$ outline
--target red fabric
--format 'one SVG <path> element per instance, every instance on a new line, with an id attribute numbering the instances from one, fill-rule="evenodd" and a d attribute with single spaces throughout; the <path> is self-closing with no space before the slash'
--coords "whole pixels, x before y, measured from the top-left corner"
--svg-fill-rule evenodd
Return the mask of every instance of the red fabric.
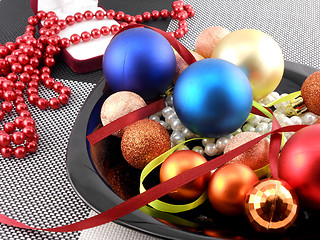
<path id="1" fill-rule="evenodd" d="M 166 106 L 164 98 L 161 98 L 161 99 L 157 101 L 145 106 L 145 107 L 138 109 L 124 116 L 123 116 L 107 125 L 106 125 L 94 132 L 87 136 L 87 138 L 91 145 L 93 145 L 98 142 L 117 131 L 137 121 L 145 118 L 160 111 Z"/>

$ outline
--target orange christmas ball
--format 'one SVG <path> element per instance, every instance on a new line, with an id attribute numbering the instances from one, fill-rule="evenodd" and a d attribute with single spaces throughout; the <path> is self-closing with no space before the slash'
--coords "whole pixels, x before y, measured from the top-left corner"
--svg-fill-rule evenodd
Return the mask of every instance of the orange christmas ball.
<path id="1" fill-rule="evenodd" d="M 248 166 L 254 170 L 256 170 L 265 166 L 269 163 L 269 144 L 268 140 L 265 138 L 245 152 L 232 159 L 229 163 L 240 163 Z M 234 136 L 228 143 L 224 151 L 224 153 L 228 152 L 262 135 L 258 134 L 260 133 L 250 132 L 243 132 Z"/>
<path id="2" fill-rule="evenodd" d="M 244 212 L 244 205 L 245 197 L 249 189 L 259 180 L 258 178 L 251 168 L 245 165 L 236 163 L 232 163 L 223 166 L 218 169 L 211 177 L 208 184 L 208 197 L 213 207 L 218 211 L 223 214 L 228 215 L 238 215 Z"/>
<path id="3" fill-rule="evenodd" d="M 229 30 L 219 26 L 213 26 L 205 29 L 200 33 L 196 40 L 195 47 L 196 52 L 206 58 L 210 58 L 213 51 L 213 50 L 220 40 L 228 34 L 231 32 Z"/>
<path id="4" fill-rule="evenodd" d="M 190 150 L 181 150 L 176 152 L 175 152 L 168 157 L 162 164 L 160 170 L 160 182 L 163 182 L 184 172 L 208 161 L 200 154 Z M 211 173 L 208 173 L 200 177 L 169 193 L 168 195 L 173 198 L 177 200 L 193 200 L 200 196 L 206 189 L 208 180 L 209 180 Z"/>
<path id="5" fill-rule="evenodd" d="M 148 119 L 144 119 L 136 122 L 126 127 L 126 128 L 121 141 L 121 149 L 123 156 L 128 163 L 134 167 L 139 169 L 143 169 L 149 162 L 163 153 L 167 151 L 171 148 L 171 143 L 169 134 L 167 130 L 159 123 L 153 120 Z"/>

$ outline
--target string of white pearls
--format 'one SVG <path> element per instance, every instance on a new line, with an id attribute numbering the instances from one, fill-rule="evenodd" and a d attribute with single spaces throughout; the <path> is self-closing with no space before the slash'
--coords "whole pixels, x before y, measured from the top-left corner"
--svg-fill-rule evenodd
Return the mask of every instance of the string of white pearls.
<path id="1" fill-rule="evenodd" d="M 269 132 L 272 128 L 272 121 L 268 118 L 256 115 L 252 115 L 244 124 L 244 125 L 233 133 L 216 139 L 212 138 L 206 138 L 201 141 L 202 145 L 193 147 L 192 150 L 203 155 L 213 156 L 222 154 L 229 140 L 235 135 L 242 132 L 256 132 L 262 134 Z M 169 131 L 171 131 L 170 139 L 172 147 L 192 138 L 199 137 L 198 135 L 192 132 L 184 126 L 176 114 L 173 104 L 173 96 L 171 95 L 166 97 L 166 107 L 161 111 L 149 117 L 149 118 L 158 122 Z M 319 117 L 313 113 L 307 112 L 299 116 L 288 117 L 286 114 L 286 108 L 289 103 L 289 101 L 275 104 L 275 107 L 274 115 L 282 126 L 306 124 L 309 125 L 313 124 Z M 278 92 L 273 92 L 258 102 L 264 106 L 273 102 L 278 99 L 287 95 L 286 93 L 280 95 Z M 292 133 L 285 133 L 285 142 L 294 134 Z M 183 145 L 178 148 L 178 150 L 189 150 L 188 146 Z"/>

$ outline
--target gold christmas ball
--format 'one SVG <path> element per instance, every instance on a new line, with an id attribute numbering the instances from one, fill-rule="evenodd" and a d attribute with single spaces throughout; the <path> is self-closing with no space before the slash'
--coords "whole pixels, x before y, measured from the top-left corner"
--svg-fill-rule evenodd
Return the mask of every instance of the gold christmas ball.
<path id="1" fill-rule="evenodd" d="M 136 122 L 126 127 L 126 128 L 121 141 L 121 149 L 123 156 L 128 163 L 134 167 L 139 169 L 143 169 L 149 162 L 163 153 L 167 151 L 171 148 L 171 143 L 169 134 L 167 130 L 159 123 L 153 120 L 148 119 L 144 119 Z"/>
<path id="2" fill-rule="evenodd" d="M 250 29 L 242 29 L 230 33 L 221 40 L 214 49 L 211 58 L 219 58 L 230 62 L 240 67 L 245 73 L 247 75 L 252 87 L 254 100 L 259 100 L 274 91 L 279 84 L 282 78 L 284 70 L 284 61 L 281 49 L 274 39 L 268 35 L 258 30 Z"/>
<path id="3" fill-rule="evenodd" d="M 208 184 L 208 197 L 212 206 L 218 211 L 223 214 L 228 215 L 238 215 L 244 212 L 244 208 L 243 210 L 244 205 L 245 197 L 248 191 L 258 180 L 257 176 L 252 169 L 245 165 L 236 163 L 230 163 L 232 164 L 227 164 L 217 169 L 211 177 Z"/>
<path id="4" fill-rule="evenodd" d="M 176 62 L 176 70 L 175 75 L 173 81 L 173 83 L 177 83 L 176 82 L 181 73 L 189 66 L 179 54 L 178 52 L 174 51 L 175 52 Z M 189 50 L 192 55 L 194 56 L 197 61 L 204 59 L 201 55 L 191 50 Z"/>
<path id="5" fill-rule="evenodd" d="M 145 106 L 146 106 L 146 104 L 142 97 L 135 93 L 127 91 L 119 91 L 109 96 L 104 102 L 101 108 L 101 112 L 100 115 L 101 121 L 104 126 L 110 123 L 127 114 Z M 122 137 L 124 130 L 125 129 L 122 129 L 113 134 L 113 135 L 118 137 Z"/>
<path id="6" fill-rule="evenodd" d="M 200 33 L 196 40 L 195 47 L 195 51 L 201 55 L 206 58 L 210 58 L 213 51 L 215 47 L 219 42 L 220 40 L 230 33 L 230 31 L 229 30 L 219 26 L 213 26 L 205 29 Z"/>
<path id="7" fill-rule="evenodd" d="M 286 182 L 277 180 L 269 179 L 265 179 L 258 182 L 249 190 L 245 199 L 245 211 L 248 218 L 253 227 L 258 231 L 263 232 L 282 232 L 292 225 L 297 218 L 298 210 L 298 200 L 297 196 L 292 188 Z"/>
<path id="8" fill-rule="evenodd" d="M 318 71 L 307 77 L 307 78 L 304 82 L 301 88 L 301 95 L 306 106 L 307 106 L 308 110 L 318 115 L 320 115 L 320 71 Z"/>
<path id="9" fill-rule="evenodd" d="M 251 169 L 256 170 L 261 168 L 265 166 L 269 163 L 269 144 L 268 140 L 265 138 L 256 144 L 248 150 L 245 152 L 232 159 L 229 163 L 240 163 L 249 166 Z M 243 132 L 236 135 L 232 138 L 229 141 L 225 148 L 224 153 L 228 152 L 262 135 L 258 134 L 260 133 L 250 132 Z"/>
<path id="10" fill-rule="evenodd" d="M 160 182 L 163 182 L 184 172 L 197 166 L 207 162 L 207 161 L 202 155 L 191 150 L 181 150 L 173 153 L 162 163 L 159 174 L 160 178 Z M 196 179 L 173 191 L 168 194 L 171 197 L 177 200 L 183 200 L 187 201 L 189 200 L 193 200 L 200 196 L 206 189 L 208 181 L 210 177 L 210 172 Z"/>

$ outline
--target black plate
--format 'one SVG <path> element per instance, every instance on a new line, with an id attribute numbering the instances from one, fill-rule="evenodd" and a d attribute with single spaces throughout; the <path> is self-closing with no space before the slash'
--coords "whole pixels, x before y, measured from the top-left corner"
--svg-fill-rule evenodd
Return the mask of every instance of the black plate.
<path id="1" fill-rule="evenodd" d="M 75 122 L 71 133 L 67 151 L 67 168 L 70 180 L 75 190 L 85 203 L 89 205 L 94 210 L 98 212 L 102 212 L 124 201 L 114 193 L 101 175 L 97 172 L 97 166 L 93 164 L 90 154 L 89 144 L 86 138 L 100 122 L 100 109 L 104 101 L 111 93 L 105 86 L 105 80 L 101 79 L 89 96 L 81 109 Z M 217 238 L 209 237 L 205 235 L 171 227 L 138 210 L 114 222 L 155 236 L 172 239 L 220 239 L 226 237 L 222 235 Z M 277 89 L 278 93 L 286 92 L 288 93 L 299 90 L 306 77 L 317 70 L 303 65 L 290 62 L 285 62 L 285 71 L 283 80 Z M 311 233 L 312 239 L 315 235 Z M 236 232 L 233 236 L 237 236 Z"/>

